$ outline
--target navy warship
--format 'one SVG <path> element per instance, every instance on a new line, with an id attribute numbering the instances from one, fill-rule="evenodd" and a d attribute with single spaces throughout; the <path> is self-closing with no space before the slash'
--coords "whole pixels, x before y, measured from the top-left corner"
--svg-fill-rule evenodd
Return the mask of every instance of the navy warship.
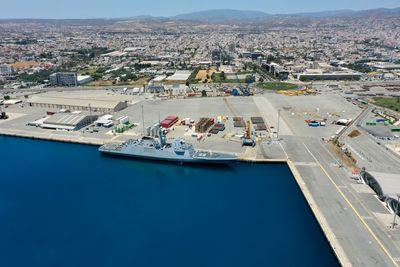
<path id="1" fill-rule="evenodd" d="M 152 137 L 148 137 L 146 136 L 137 140 L 131 139 L 121 144 L 105 144 L 98 149 L 101 153 L 106 154 L 136 158 L 164 161 L 169 161 L 183 163 L 208 163 L 206 164 L 228 163 L 236 160 L 238 158 L 234 155 L 230 154 L 196 150 L 191 143 L 186 143 L 183 139 L 179 138 L 174 139 L 171 143 L 166 142 L 165 136 L 160 129 L 158 140 Z"/>

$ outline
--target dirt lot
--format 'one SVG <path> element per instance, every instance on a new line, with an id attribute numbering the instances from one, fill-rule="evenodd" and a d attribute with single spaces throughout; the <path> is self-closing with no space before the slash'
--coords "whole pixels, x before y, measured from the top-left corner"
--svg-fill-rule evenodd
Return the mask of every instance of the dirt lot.
<path id="1" fill-rule="evenodd" d="M 31 68 L 39 65 L 41 63 L 34 61 L 20 61 L 22 62 L 17 62 L 11 65 L 16 69 L 20 69 Z"/>
<path id="2" fill-rule="evenodd" d="M 124 85 L 130 86 L 135 86 L 142 87 L 143 85 L 148 83 L 148 78 L 146 77 L 145 77 L 138 79 L 139 80 L 129 82 L 129 84 L 126 84 Z M 88 84 L 90 86 L 113 86 L 112 81 L 106 81 L 100 80 L 98 81 L 93 81 Z M 123 85 L 125 84 L 121 84 L 115 84 L 118 86 Z"/>
<path id="3" fill-rule="evenodd" d="M 101 80 L 97 81 L 93 81 L 88 84 L 90 86 L 110 86 L 112 85 L 112 81 L 106 81 Z"/>
<path id="4" fill-rule="evenodd" d="M 207 74 L 209 77 L 209 82 L 211 82 L 211 77 L 214 72 L 216 72 L 216 69 L 212 68 L 211 69 L 205 70 L 200 70 L 196 76 L 196 80 L 198 80 L 202 82 L 206 79 L 207 79 Z"/>

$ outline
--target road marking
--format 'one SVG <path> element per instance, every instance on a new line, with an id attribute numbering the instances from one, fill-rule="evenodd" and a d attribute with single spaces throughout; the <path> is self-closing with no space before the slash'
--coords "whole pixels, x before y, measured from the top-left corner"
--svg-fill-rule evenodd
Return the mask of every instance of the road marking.
<path id="1" fill-rule="evenodd" d="M 355 208 L 350 201 L 339 187 L 334 181 L 327 171 L 326 170 L 306 145 L 307 144 L 303 143 L 304 146 L 308 152 L 318 164 L 321 169 L 332 183 L 343 198 L 351 208 L 362 223 L 371 235 L 376 241 L 384 252 L 389 258 L 395 266 L 399 266 L 396 260 L 390 253 L 380 240 L 365 221 L 363 218 Z"/>
<path id="2" fill-rule="evenodd" d="M 297 166 L 317 166 L 319 165 L 315 162 L 292 162 Z"/>
<path id="3" fill-rule="evenodd" d="M 358 193 L 366 193 L 372 194 L 373 191 L 371 190 L 369 186 L 365 187 L 365 184 L 359 181 L 358 180 L 357 184 L 350 184 L 353 189 L 355 192 L 355 194 L 352 190 L 348 190 L 348 191 L 357 201 L 357 202 L 370 216 L 373 215 L 370 210 L 366 207 L 360 198 L 357 194 Z M 335 158 L 322 142 L 320 142 L 321 145 L 330 157 L 334 160 L 336 160 Z M 374 194 L 374 196 L 378 202 L 379 203 L 386 209 L 384 210 L 388 210 L 384 203 Z M 400 250 L 400 246 L 396 243 L 396 241 L 392 239 L 393 245 L 397 248 L 395 249 Z M 382 222 L 378 220 L 378 222 L 375 217 L 375 223 L 382 225 Z M 356 189 L 356 185 L 361 185 L 360 190 Z"/>
<path id="4" fill-rule="evenodd" d="M 363 216 L 361 217 L 365 220 L 373 220 L 373 217 L 371 216 Z"/>
<path id="5" fill-rule="evenodd" d="M 281 141 L 278 141 L 279 144 L 283 151 L 285 155 L 287 160 L 289 159 L 289 157 L 284 147 L 285 146 L 283 146 Z"/>
<path id="6" fill-rule="evenodd" d="M 361 156 L 362 151 L 361 153 L 360 153 L 351 146 L 347 144 L 347 147 L 351 149 L 350 150 L 354 151 L 352 152 L 354 153 L 360 158 L 365 161 L 365 159 L 362 154 Z"/>

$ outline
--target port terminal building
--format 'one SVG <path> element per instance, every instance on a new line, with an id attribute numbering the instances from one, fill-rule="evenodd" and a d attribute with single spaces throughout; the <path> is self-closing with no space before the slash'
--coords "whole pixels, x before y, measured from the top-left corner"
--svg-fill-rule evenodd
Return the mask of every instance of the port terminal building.
<path id="1" fill-rule="evenodd" d="M 76 97 L 72 98 L 60 96 L 34 96 L 27 101 L 29 106 L 43 108 L 55 111 L 63 109 L 73 111 L 88 111 L 102 113 L 112 113 L 120 111 L 128 107 L 127 101 L 122 101 L 115 99 L 109 98 L 111 99 L 90 99 L 80 98 Z"/>

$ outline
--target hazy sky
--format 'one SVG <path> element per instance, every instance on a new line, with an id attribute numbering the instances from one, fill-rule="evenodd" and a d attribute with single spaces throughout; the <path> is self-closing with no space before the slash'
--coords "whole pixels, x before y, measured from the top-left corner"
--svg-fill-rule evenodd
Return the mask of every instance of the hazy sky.
<path id="1" fill-rule="evenodd" d="M 358 10 L 382 7 L 400 7 L 400 0 L 244 0 L 204 0 L 200 1 L 186 0 L 114 0 L 115 1 L 105 0 L 0 0 L 0 18 L 105 18 L 126 17 L 139 15 L 170 16 L 188 12 L 212 9 L 228 9 L 257 10 L 272 14 L 283 13 L 308 12 L 325 10 L 352 9 Z"/>

